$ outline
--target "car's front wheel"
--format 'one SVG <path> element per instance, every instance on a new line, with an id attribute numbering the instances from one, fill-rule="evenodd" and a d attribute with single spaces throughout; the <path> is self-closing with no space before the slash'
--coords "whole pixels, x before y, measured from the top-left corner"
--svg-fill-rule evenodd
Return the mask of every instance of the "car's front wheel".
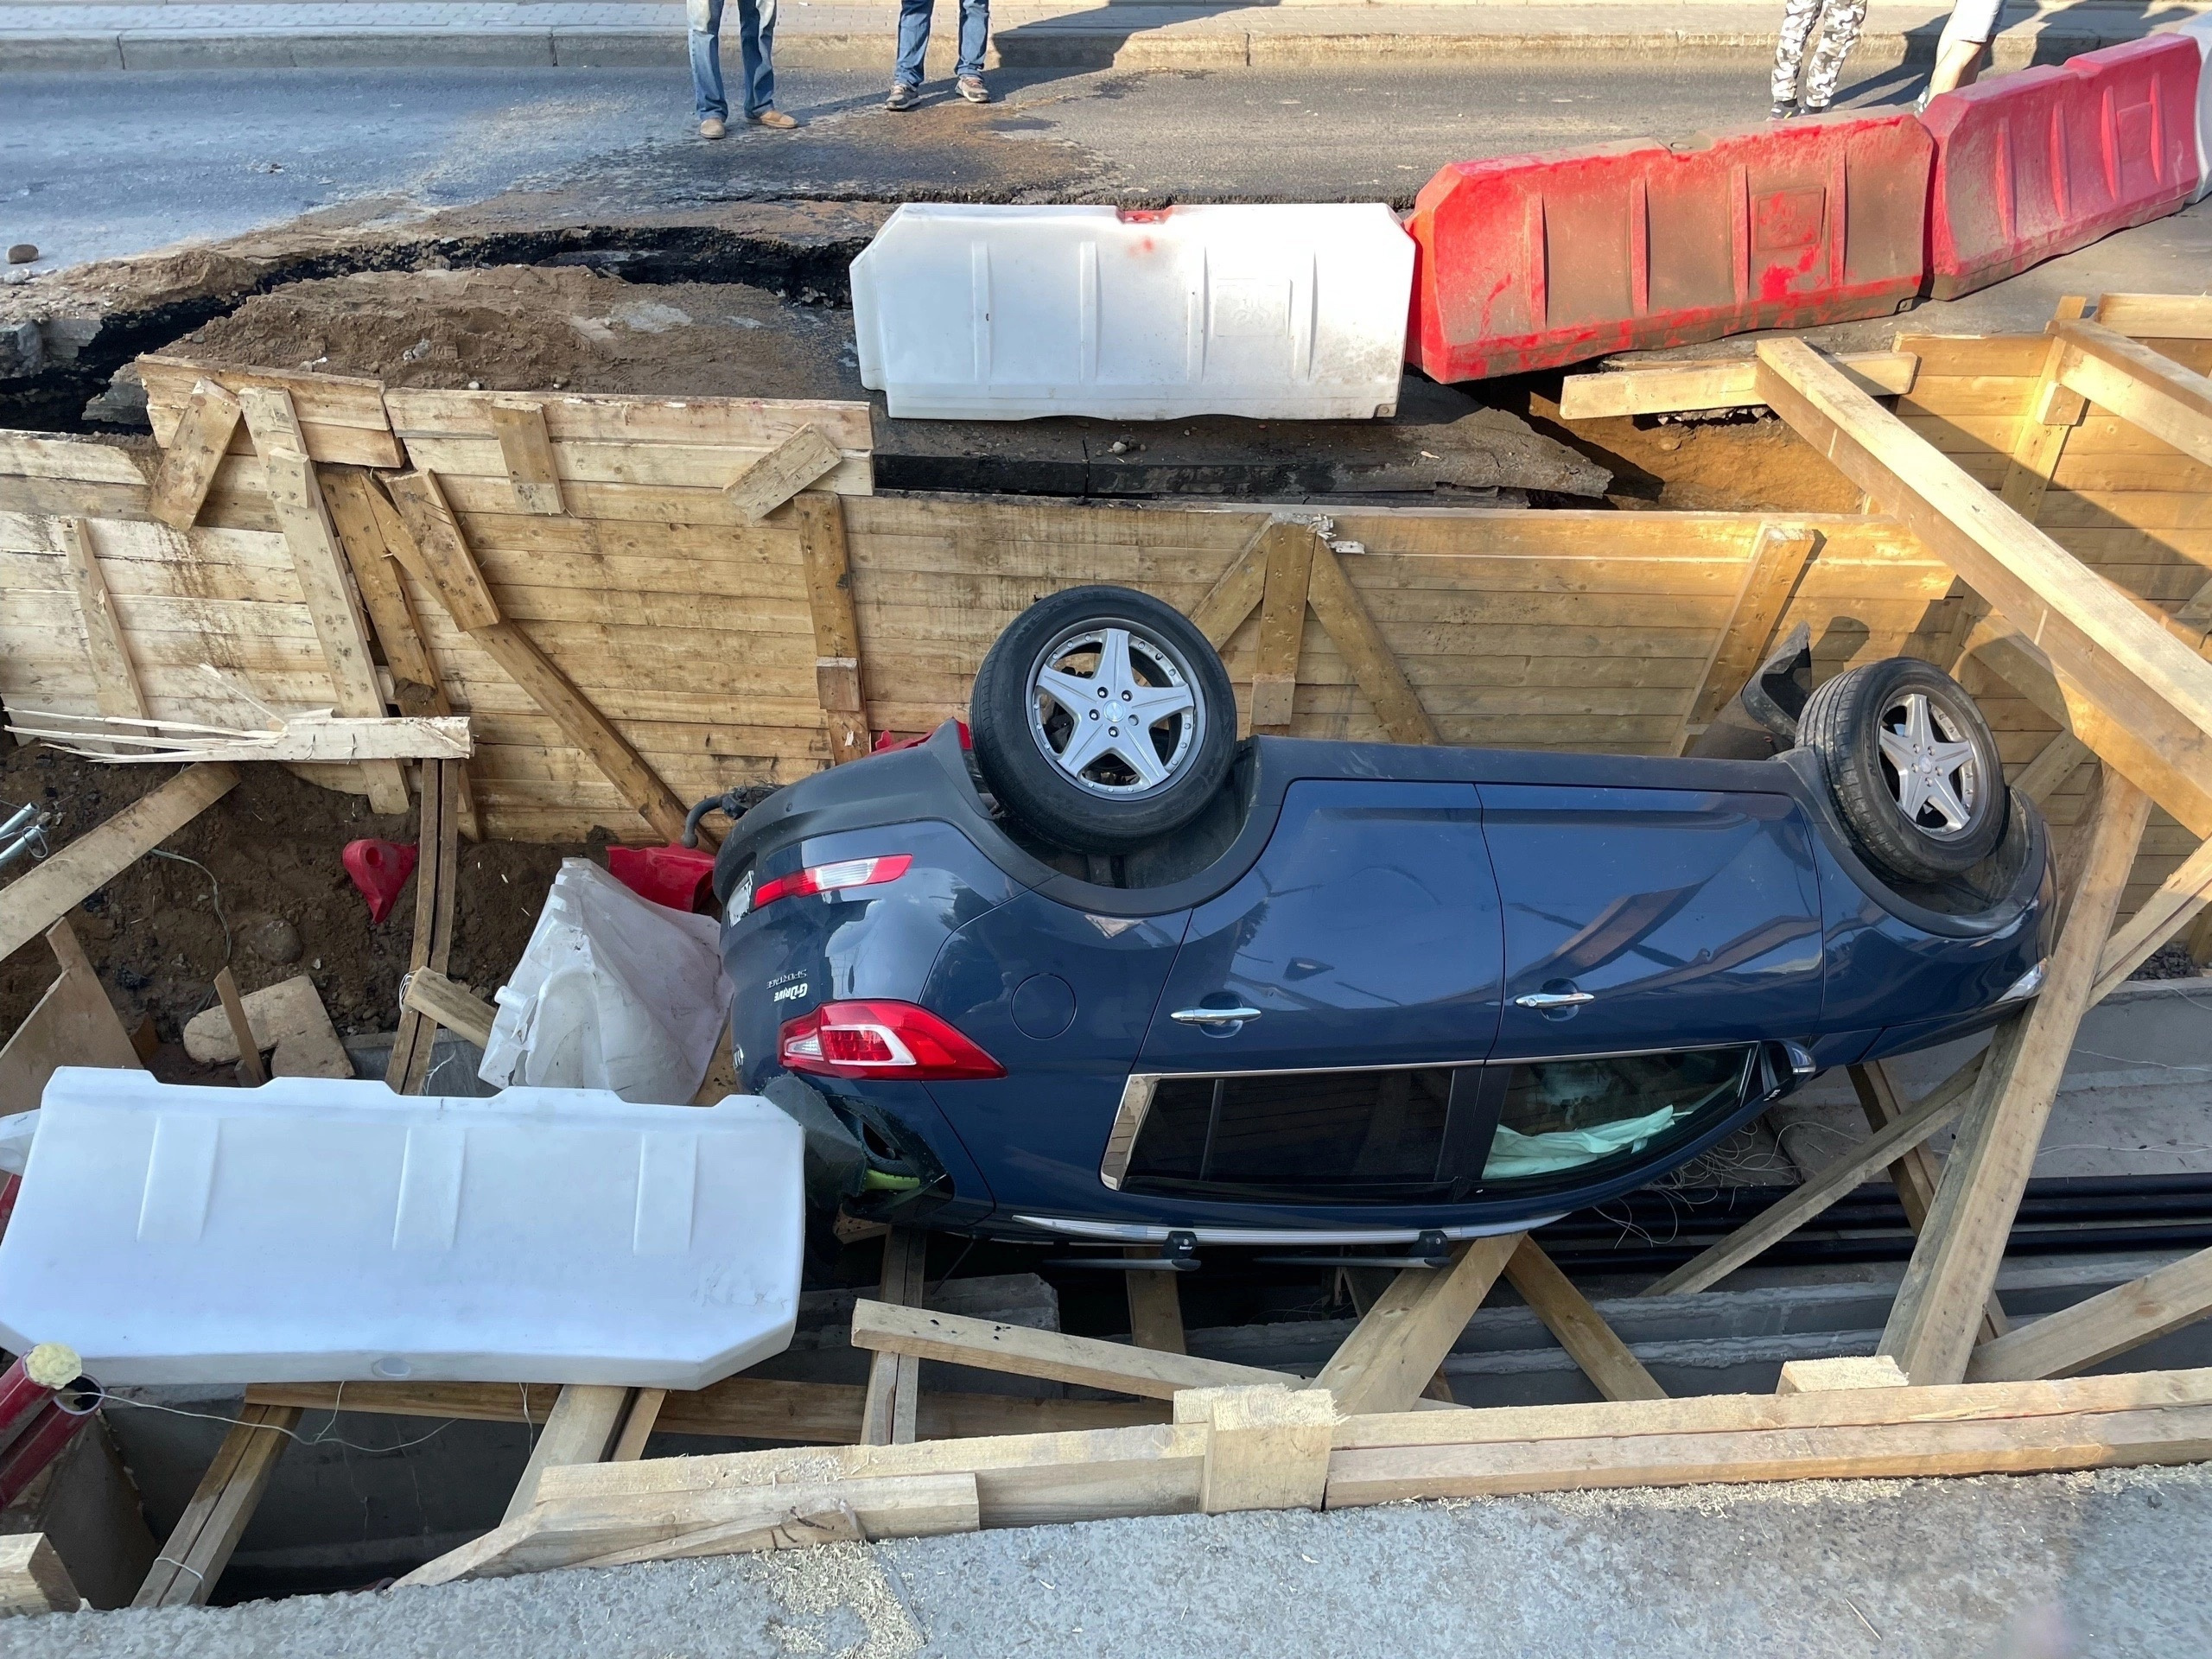
<path id="1" fill-rule="evenodd" d="M 1236 718 L 1233 690 L 1217 654 L 1198 629 L 1173 607 L 1146 594 L 1100 585 L 1066 590 L 1034 603 L 1003 632 L 985 658 L 971 693 L 970 721 L 976 759 L 988 787 L 1007 810 L 1044 838 L 1079 853 L 1126 852 L 1188 823 L 1223 785 L 1233 756 Z"/>
<path id="2" fill-rule="evenodd" d="M 1891 879 L 1910 882 L 1936 881 L 1966 872 L 1996 849 L 2007 826 L 2009 796 L 1996 741 L 1968 693 L 1946 672 L 1918 659 L 1899 658 L 1864 664 L 1834 677 L 1813 691 L 1798 721 L 1799 740 L 1822 759 L 1838 809 L 1868 861 Z"/>

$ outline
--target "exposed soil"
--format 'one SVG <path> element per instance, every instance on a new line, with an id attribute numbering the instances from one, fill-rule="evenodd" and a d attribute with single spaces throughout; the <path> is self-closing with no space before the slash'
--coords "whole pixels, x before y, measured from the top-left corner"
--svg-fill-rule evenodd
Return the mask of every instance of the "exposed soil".
<path id="1" fill-rule="evenodd" d="M 373 815 L 363 798 L 315 787 L 273 765 L 243 766 L 240 784 L 162 846 L 167 856 L 143 857 L 69 913 L 68 920 L 129 1025 L 150 1014 L 162 1039 L 175 1044 L 183 1021 L 215 1001 L 212 979 L 226 961 L 245 992 L 303 973 L 313 979 L 340 1033 L 391 1031 L 397 1023 L 399 980 L 409 964 L 415 904 L 413 880 L 382 925 L 374 926 L 340 862 L 346 842 L 372 836 L 412 844 L 417 828 L 410 817 Z M 523 949 L 562 856 L 583 854 L 582 847 L 462 843 L 451 974 L 485 995 L 504 981 Z M 175 774 L 169 766 L 105 766 L 33 747 L 14 748 L 0 763 L 0 799 L 14 806 L 41 800 L 54 816 L 48 834 L 57 849 Z M 13 1030 L 56 976 L 51 950 L 39 939 L 0 963 L 0 1030 Z M 156 1068 L 168 1075 L 190 1066 L 178 1049 Z"/>
<path id="2" fill-rule="evenodd" d="M 175 349 L 211 362 L 375 378 L 398 387 L 530 391 L 570 390 L 677 396 L 861 397 L 849 312 L 786 303 L 764 289 L 737 283 L 636 284 L 582 267 L 499 266 L 486 270 L 366 272 L 298 283 L 258 296 L 179 340 Z"/>

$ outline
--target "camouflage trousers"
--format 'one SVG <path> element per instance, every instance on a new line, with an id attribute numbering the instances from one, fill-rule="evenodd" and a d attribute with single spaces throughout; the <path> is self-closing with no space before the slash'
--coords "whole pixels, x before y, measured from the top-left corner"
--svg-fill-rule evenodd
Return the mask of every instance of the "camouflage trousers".
<path id="1" fill-rule="evenodd" d="M 1860 34 L 1867 14 L 1867 0 L 1786 0 L 1772 79 L 1772 99 L 1777 104 L 1800 101 L 1810 109 L 1824 109 L 1834 98 L 1844 61 Z M 1808 65 L 1806 61 L 1806 48 L 1817 22 L 1819 33 Z"/>

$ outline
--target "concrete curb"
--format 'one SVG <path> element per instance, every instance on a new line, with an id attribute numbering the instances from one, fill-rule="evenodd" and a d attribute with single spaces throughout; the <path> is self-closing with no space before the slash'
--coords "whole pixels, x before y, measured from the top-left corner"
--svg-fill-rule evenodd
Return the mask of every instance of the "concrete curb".
<path id="1" fill-rule="evenodd" d="M 1571 56 L 1578 64 L 1769 59 L 1775 47 L 1772 31 L 1671 29 L 1504 31 L 1233 29 L 1192 23 L 1102 29 L 1093 11 L 1076 21 L 1020 22 L 995 35 L 992 61 L 1007 69 L 1213 70 L 1336 67 L 1351 64 L 1471 65 Z M 0 33 L 0 72 L 164 71 L 362 67 L 659 67 L 681 59 L 681 28 L 553 26 L 485 29 L 270 29 Z M 2120 18 L 2105 26 L 2073 20 L 2008 31 L 1998 39 L 1994 67 L 2012 70 L 2139 37 L 2146 31 Z M 778 63 L 791 68 L 880 67 L 887 59 L 892 38 L 888 27 L 851 32 L 783 32 L 777 48 Z M 1850 60 L 1854 70 L 1878 70 L 1933 61 L 1933 31 L 1868 33 Z"/>

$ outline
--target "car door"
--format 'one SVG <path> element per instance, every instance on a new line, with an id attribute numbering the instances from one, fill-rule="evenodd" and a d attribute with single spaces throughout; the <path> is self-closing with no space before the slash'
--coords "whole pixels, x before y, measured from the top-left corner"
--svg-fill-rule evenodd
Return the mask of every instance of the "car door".
<path id="1" fill-rule="evenodd" d="M 1804 1035 L 1816 1029 L 1821 1008 L 1821 915 L 1809 826 L 1788 795 L 1736 791 L 1481 784 L 1485 830 L 1502 900 L 1505 984 L 1496 1057 L 1500 1060 L 1692 1048 Z"/>

